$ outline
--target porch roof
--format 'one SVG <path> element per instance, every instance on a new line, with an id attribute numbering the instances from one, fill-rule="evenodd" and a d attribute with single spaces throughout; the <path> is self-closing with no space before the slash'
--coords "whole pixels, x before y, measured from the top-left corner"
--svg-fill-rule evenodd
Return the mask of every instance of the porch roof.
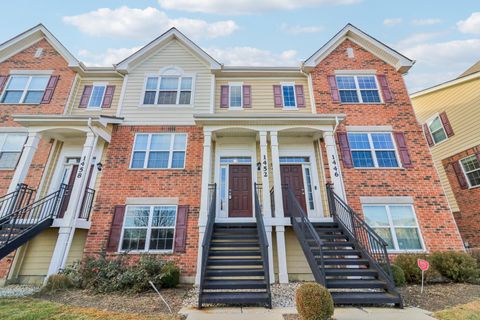
<path id="1" fill-rule="evenodd" d="M 76 116 L 54 115 L 22 115 L 14 114 L 13 117 L 14 120 L 23 126 L 28 127 L 59 126 L 57 125 L 66 126 L 87 126 L 90 120 L 92 125 L 99 125 L 105 127 L 109 124 L 119 124 L 123 122 L 123 118 L 102 115 L 98 116 Z"/>
<path id="2" fill-rule="evenodd" d="M 194 122 L 199 125 L 229 125 L 242 124 L 265 125 L 335 125 L 346 118 L 345 114 L 293 114 L 289 113 L 261 114 L 250 114 L 239 112 L 226 113 L 218 114 L 194 114 Z"/>

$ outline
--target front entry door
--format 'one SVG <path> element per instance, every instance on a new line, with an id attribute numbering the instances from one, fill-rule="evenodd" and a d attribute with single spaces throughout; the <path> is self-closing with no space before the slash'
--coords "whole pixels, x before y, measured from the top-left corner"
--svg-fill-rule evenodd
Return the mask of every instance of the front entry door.
<path id="1" fill-rule="evenodd" d="M 300 205 L 303 209 L 305 213 L 307 212 L 306 207 L 305 193 L 304 182 L 301 164 L 290 165 L 281 165 L 281 178 L 282 184 L 289 186 L 293 192 Z M 286 192 L 283 192 L 283 196 L 284 210 L 286 216 L 290 216 L 289 215 L 286 204 Z"/>
<path id="2" fill-rule="evenodd" d="M 230 165 L 229 168 L 229 208 L 228 213 L 229 217 L 252 217 L 252 178 L 251 165 Z"/>
<path id="3" fill-rule="evenodd" d="M 59 218 L 63 218 L 65 213 L 67 209 L 71 194 L 71 193 L 76 176 L 78 169 L 79 166 L 76 164 L 71 166 L 71 168 L 68 179 L 65 176 L 63 183 L 66 183 L 67 185 L 66 193 L 57 217 Z"/>

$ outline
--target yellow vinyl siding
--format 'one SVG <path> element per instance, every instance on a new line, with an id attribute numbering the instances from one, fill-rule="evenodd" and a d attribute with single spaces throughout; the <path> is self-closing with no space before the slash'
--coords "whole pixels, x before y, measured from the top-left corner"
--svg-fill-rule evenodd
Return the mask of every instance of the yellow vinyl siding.
<path id="1" fill-rule="evenodd" d="M 287 258 L 287 268 L 290 280 L 301 280 L 303 281 L 307 280 L 309 281 L 313 280 L 313 275 L 304 254 L 299 242 L 292 228 L 287 226 L 285 229 L 286 252 Z"/>
<path id="2" fill-rule="evenodd" d="M 287 78 L 283 77 L 264 77 L 246 78 L 237 77 L 233 78 L 216 78 L 215 103 L 216 112 L 233 112 L 227 108 L 220 108 L 220 102 L 221 86 L 230 84 L 228 82 L 243 82 L 244 85 L 251 85 L 251 108 L 245 108 L 240 112 L 255 113 L 271 113 L 275 112 L 290 113 L 312 113 L 310 97 L 309 94 L 308 81 L 306 77 L 291 77 Z M 281 108 L 274 108 L 274 102 L 273 85 L 279 85 L 282 83 L 294 83 L 297 85 L 303 85 L 305 100 L 305 108 L 300 108 L 292 110 Z"/>
<path id="3" fill-rule="evenodd" d="M 67 113 L 70 115 L 104 115 L 115 116 L 116 114 L 123 82 L 123 78 L 117 77 L 119 78 L 87 78 L 79 79 L 74 89 Z M 87 85 L 92 85 L 96 82 L 106 83 L 108 85 L 115 85 L 115 90 L 111 106 L 110 108 L 93 109 L 91 108 L 79 108 L 80 101 L 83 93 L 84 87 Z"/>
<path id="4" fill-rule="evenodd" d="M 430 149 L 442 183 L 453 211 L 459 211 L 453 192 L 442 164 L 442 160 L 480 144 L 480 132 L 478 125 L 480 118 L 480 79 L 475 79 L 470 81 L 442 89 L 425 95 L 412 98 L 412 103 L 414 107 L 418 120 L 422 125 L 433 116 L 441 112 L 445 111 L 453 129 L 455 135 L 434 146 Z"/>
<path id="5" fill-rule="evenodd" d="M 171 125 L 188 124 L 194 124 L 193 119 L 193 114 L 210 112 L 211 81 L 212 77 L 209 67 L 188 49 L 174 39 L 162 48 L 140 63 L 128 74 L 125 95 L 123 102 L 122 115 L 125 119 L 126 124 L 130 123 L 167 124 Z M 161 69 L 170 66 L 180 68 L 188 75 L 194 75 L 194 86 L 192 94 L 193 105 L 177 105 L 173 106 L 167 105 L 142 105 L 144 92 L 145 79 L 148 74 L 158 74 Z"/>

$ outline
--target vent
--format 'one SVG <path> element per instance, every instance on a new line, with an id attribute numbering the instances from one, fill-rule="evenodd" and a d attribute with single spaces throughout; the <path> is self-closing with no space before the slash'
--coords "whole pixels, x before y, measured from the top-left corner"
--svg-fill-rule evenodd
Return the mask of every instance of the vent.
<path id="1" fill-rule="evenodd" d="M 348 47 L 346 51 L 347 51 L 347 54 L 348 58 L 354 58 L 354 52 L 353 48 L 349 47 Z"/>
<path id="2" fill-rule="evenodd" d="M 43 52 L 43 48 L 37 48 L 35 53 L 34 56 L 36 58 L 42 57 L 41 56 Z"/>

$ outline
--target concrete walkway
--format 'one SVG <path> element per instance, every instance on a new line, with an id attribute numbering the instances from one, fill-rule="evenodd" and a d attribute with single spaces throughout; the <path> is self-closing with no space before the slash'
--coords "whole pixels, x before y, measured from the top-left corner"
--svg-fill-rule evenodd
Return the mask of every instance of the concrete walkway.
<path id="1" fill-rule="evenodd" d="M 259 320 L 263 319 L 274 320 L 283 320 L 283 314 L 297 314 L 295 308 L 275 308 L 270 310 L 263 308 L 244 308 L 239 307 L 235 308 L 207 308 L 200 310 L 193 308 L 184 308 L 179 313 L 187 315 L 187 320 Z M 334 316 L 335 320 L 371 320 L 375 319 L 390 320 L 406 319 L 411 320 L 430 320 L 434 319 L 428 311 L 416 308 L 406 308 L 402 309 L 390 308 L 335 308 Z"/>

